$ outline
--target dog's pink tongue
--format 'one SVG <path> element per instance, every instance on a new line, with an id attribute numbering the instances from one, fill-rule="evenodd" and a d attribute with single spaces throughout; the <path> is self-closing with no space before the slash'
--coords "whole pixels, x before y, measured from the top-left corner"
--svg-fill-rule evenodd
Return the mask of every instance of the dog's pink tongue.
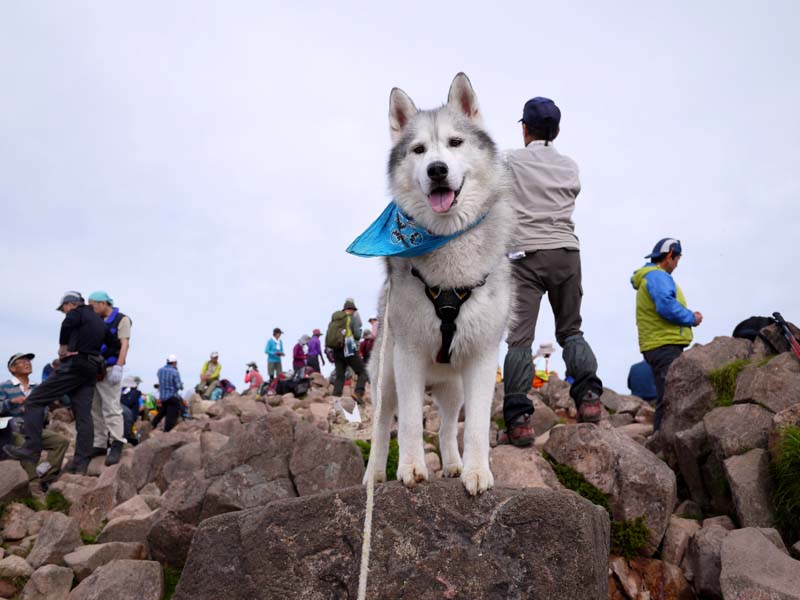
<path id="1" fill-rule="evenodd" d="M 443 213 L 449 210 L 453 203 L 455 196 L 454 190 L 447 190 L 449 191 L 433 192 L 429 195 L 429 204 L 434 211 L 438 213 Z"/>

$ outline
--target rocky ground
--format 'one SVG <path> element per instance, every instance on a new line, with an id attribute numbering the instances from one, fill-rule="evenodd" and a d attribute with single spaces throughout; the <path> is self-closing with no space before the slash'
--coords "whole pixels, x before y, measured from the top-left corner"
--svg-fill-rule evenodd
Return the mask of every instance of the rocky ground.
<path id="1" fill-rule="evenodd" d="M 433 480 L 408 491 L 395 481 L 377 487 L 368 598 L 604 598 L 640 600 L 661 598 L 800 599 L 800 514 L 800 494 L 792 501 L 791 472 L 800 481 L 800 362 L 790 354 L 770 355 L 764 342 L 719 338 L 686 351 L 669 374 L 667 394 L 670 404 L 661 436 L 651 437 L 653 409 L 642 400 L 606 390 L 601 425 L 577 425 L 568 385 L 555 377 L 531 395 L 535 405 L 536 444 L 526 449 L 495 445 L 490 454 L 496 489 L 478 498 L 467 497 L 459 481 L 442 479 L 437 440 L 439 415 L 429 397 L 425 409 L 426 458 Z M 3 504 L 0 598 L 135 600 L 245 598 L 356 598 L 365 500 L 363 450 L 353 440 L 369 440 L 371 409 L 368 396 L 361 423 L 348 423 L 339 406 L 352 411 L 352 399 L 331 397 L 329 384 L 319 375 L 306 398 L 231 395 L 216 403 L 192 399 L 192 417 L 167 434 L 142 426 L 143 443 L 125 451 L 121 464 L 108 468 L 95 458 L 88 476 L 63 475 L 46 497 L 32 495 L 24 471 L 13 461 L 0 462 L 0 500 Z M 74 426 L 67 410 L 53 414 L 53 427 L 74 439 Z M 502 385 L 494 398 L 492 437 L 502 422 Z M 799 445 L 793 450 L 788 436 L 797 428 Z"/>

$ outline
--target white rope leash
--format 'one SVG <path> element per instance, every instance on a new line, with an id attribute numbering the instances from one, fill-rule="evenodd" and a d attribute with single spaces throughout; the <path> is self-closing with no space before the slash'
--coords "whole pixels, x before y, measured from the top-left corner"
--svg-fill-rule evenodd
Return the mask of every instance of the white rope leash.
<path id="1" fill-rule="evenodd" d="M 374 495 L 374 482 L 375 458 L 376 454 L 372 454 L 368 464 L 366 475 L 367 479 L 367 494 L 359 579 L 358 600 L 366 600 L 367 583 L 368 577 Z M 372 439 L 371 452 L 378 452 L 374 444 L 376 427 L 380 427 L 380 409 L 381 389 L 385 360 L 385 350 L 388 333 L 387 325 L 390 302 L 391 283 L 387 276 L 385 308 L 380 331 L 382 335 L 380 349 L 378 372 L 373 395 Z"/>

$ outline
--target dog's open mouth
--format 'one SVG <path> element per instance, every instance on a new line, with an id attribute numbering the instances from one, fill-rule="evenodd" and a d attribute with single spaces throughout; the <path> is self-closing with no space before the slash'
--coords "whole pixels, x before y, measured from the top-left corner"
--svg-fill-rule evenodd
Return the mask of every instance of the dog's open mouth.
<path id="1" fill-rule="evenodd" d="M 462 184 L 457 190 L 453 190 L 446 186 L 432 189 L 429 195 L 429 204 L 433 211 L 437 213 L 446 213 L 453 205 L 457 204 L 457 199 L 463 187 L 463 181 Z"/>

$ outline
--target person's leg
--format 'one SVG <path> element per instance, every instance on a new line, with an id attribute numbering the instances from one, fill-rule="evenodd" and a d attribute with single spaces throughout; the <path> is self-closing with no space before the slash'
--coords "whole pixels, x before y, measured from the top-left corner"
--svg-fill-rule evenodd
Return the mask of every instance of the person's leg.
<path id="1" fill-rule="evenodd" d="M 132 431 L 134 420 L 134 416 L 131 410 L 126 406 L 122 405 L 123 427 L 123 434 L 127 442 L 131 442 L 133 439 L 133 435 Z"/>
<path id="2" fill-rule="evenodd" d="M 273 362 L 268 362 L 268 375 L 270 380 L 278 376 L 279 372 L 279 363 Z"/>
<path id="3" fill-rule="evenodd" d="M 334 349 L 335 375 L 333 394 L 335 396 L 341 396 L 345 381 L 346 361 L 344 355 L 343 349 L 339 348 Z"/>
<path id="4" fill-rule="evenodd" d="M 313 371 L 318 373 L 321 372 L 319 357 L 318 355 L 314 355 L 307 358 L 307 365 L 313 369 Z"/>
<path id="5" fill-rule="evenodd" d="M 73 411 L 77 433 L 76 438 L 75 456 L 73 461 L 76 466 L 88 465 L 92 455 L 92 445 L 94 437 L 92 414 L 92 402 L 94 389 L 94 385 L 84 385 L 71 395 Z"/>
<path id="6" fill-rule="evenodd" d="M 64 458 L 69 446 L 69 440 L 65 437 L 51 430 L 45 429 L 42 436 L 43 445 L 43 449 L 47 451 L 47 461 L 50 465 L 50 468 L 40 479 L 42 483 L 48 484 L 54 481 L 60 473 Z"/>
<path id="7" fill-rule="evenodd" d="M 513 284 L 516 290 L 516 302 L 515 313 L 511 318 L 507 339 L 508 348 L 503 367 L 504 397 L 503 413 L 507 427 L 519 418 L 533 413 L 533 405 L 527 395 L 531 388 L 534 375 L 531 348 L 535 334 L 535 329 L 542 297 L 545 292 L 545 286 L 539 271 L 542 253 L 536 252 L 512 263 Z"/>
<path id="8" fill-rule="evenodd" d="M 165 416 L 166 412 L 167 402 L 162 399 L 158 408 L 157 413 L 151 422 L 153 429 L 157 428 L 160 422 Z"/>
<path id="9" fill-rule="evenodd" d="M 550 280 L 548 287 L 548 297 L 555 317 L 556 337 L 563 350 L 563 358 L 567 368 L 566 374 L 574 379 L 570 390 L 570 394 L 579 410 L 584 400 L 596 403 L 603 392 L 602 382 L 597 375 L 597 360 L 591 348 L 584 338 L 581 329 L 582 319 L 580 314 L 582 295 L 580 252 L 571 250 L 561 249 L 552 251 L 551 257 Z M 593 408 L 593 414 L 601 407 L 595 404 Z"/>
<path id="10" fill-rule="evenodd" d="M 179 397 L 175 396 L 165 402 L 166 408 L 166 417 L 164 431 L 167 432 L 171 430 L 177 423 L 180 410 L 181 401 Z"/>
<path id="11" fill-rule="evenodd" d="M 655 411 L 653 423 L 653 432 L 658 431 L 666 408 L 664 401 L 665 380 L 672 362 L 680 356 L 685 346 L 673 345 L 665 345 L 643 353 L 645 360 L 652 367 L 657 393 L 657 397 L 655 403 Z"/>
<path id="12" fill-rule="evenodd" d="M 360 356 L 356 353 L 350 357 L 347 357 L 346 362 L 354 371 L 357 377 L 357 382 L 354 392 L 357 396 L 356 399 L 360 401 L 363 396 L 368 378 L 367 372 L 364 366 L 364 364 Z"/>
<path id="13" fill-rule="evenodd" d="M 205 394 L 210 399 L 212 395 L 214 390 L 219 386 L 219 380 L 214 380 L 208 384 Z"/>
<path id="14" fill-rule="evenodd" d="M 100 449 L 106 451 L 108 443 L 108 437 L 106 425 L 103 416 L 103 400 L 100 389 L 103 382 L 98 382 L 93 393 L 92 406 L 91 414 L 92 414 L 94 436 L 93 439 L 93 448 L 96 448 L 99 455 Z"/>

